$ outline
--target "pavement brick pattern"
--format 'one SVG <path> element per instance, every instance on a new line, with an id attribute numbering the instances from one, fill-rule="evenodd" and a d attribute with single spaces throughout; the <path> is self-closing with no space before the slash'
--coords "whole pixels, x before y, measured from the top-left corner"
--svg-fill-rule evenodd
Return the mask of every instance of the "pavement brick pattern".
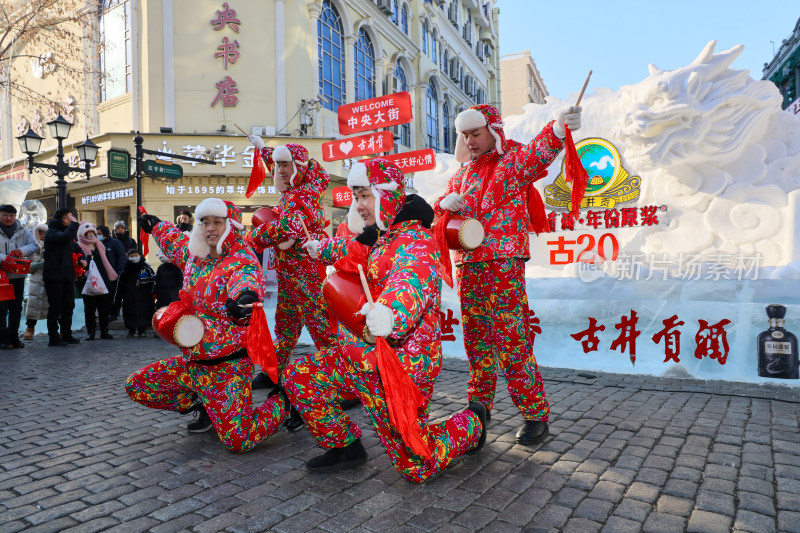
<path id="1" fill-rule="evenodd" d="M 365 467 L 339 473 L 310 475 L 302 468 L 305 461 L 321 452 L 306 429 L 294 434 L 282 431 L 248 454 L 228 454 L 214 434 L 189 435 L 183 427 L 190 417 L 147 409 L 130 401 L 123 388 L 126 375 L 154 360 L 176 352 L 155 338 L 86 342 L 66 348 L 47 348 L 42 335 L 23 350 L 0 352 L 0 532 L 28 531 L 281 532 L 492 531 L 563 532 L 800 532 L 800 388 L 617 375 L 548 368 L 542 369 L 552 409 L 551 437 L 541 445 L 525 447 L 514 443 L 514 433 L 522 421 L 505 391 L 500 392 L 483 452 L 462 458 L 435 479 L 417 486 L 397 475 L 361 410 L 350 411 L 366 431 L 363 441 L 371 459 Z M 431 412 L 435 419 L 465 407 L 466 362 L 449 358 L 437 385 Z"/>

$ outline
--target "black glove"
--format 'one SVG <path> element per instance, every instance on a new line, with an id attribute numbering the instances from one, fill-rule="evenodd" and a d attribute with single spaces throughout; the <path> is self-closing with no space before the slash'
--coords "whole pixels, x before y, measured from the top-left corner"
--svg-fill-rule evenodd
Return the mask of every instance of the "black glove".
<path id="1" fill-rule="evenodd" d="M 158 217 L 148 214 L 140 215 L 137 219 L 140 228 L 143 229 L 146 233 L 151 234 L 156 225 L 161 221 Z"/>
<path id="2" fill-rule="evenodd" d="M 254 292 L 246 289 L 235 301 L 232 298 L 228 298 L 225 305 L 228 312 L 233 318 L 239 319 L 243 319 L 250 316 L 254 308 L 250 307 L 243 307 L 243 305 L 259 302 L 258 295 Z"/>

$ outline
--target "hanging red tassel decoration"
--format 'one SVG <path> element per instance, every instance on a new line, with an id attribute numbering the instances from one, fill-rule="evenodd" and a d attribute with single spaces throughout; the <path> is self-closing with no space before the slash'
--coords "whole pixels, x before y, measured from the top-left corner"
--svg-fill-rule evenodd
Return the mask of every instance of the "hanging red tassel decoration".
<path id="1" fill-rule="evenodd" d="M 450 257 L 450 251 L 446 239 L 446 227 L 450 218 L 449 212 L 446 212 L 436 223 L 434 227 L 434 237 L 439 247 L 440 253 L 440 274 L 444 282 L 453 289 L 453 284 L 452 267 Z"/>
<path id="2" fill-rule="evenodd" d="M 433 456 L 429 446 L 422 437 L 421 429 L 417 421 L 418 410 L 424 405 L 424 399 L 415 384 L 400 363 L 397 355 L 389 345 L 385 338 L 376 337 L 376 357 L 379 371 L 385 394 L 390 421 L 398 430 L 404 442 L 415 454 L 428 459 Z"/>
<path id="3" fill-rule="evenodd" d="M 261 366 L 275 384 L 279 382 L 278 367 L 277 359 L 263 304 L 258 303 L 253 305 L 253 311 L 251 316 L 250 323 L 247 329 L 245 342 L 247 347 L 247 353 L 253 363 Z"/>
<path id="4" fill-rule="evenodd" d="M 571 208 L 570 213 L 574 221 L 578 219 L 580 207 L 585 194 L 589 179 L 587 172 L 582 165 L 573 140 L 569 127 L 564 124 L 565 136 L 564 142 L 565 148 L 565 179 L 567 183 L 572 183 L 571 202 Z"/>
<path id="5" fill-rule="evenodd" d="M 256 191 L 266 177 L 267 173 L 266 170 L 266 166 L 260 151 L 256 150 L 253 156 L 253 165 L 245 195 L 249 199 Z"/>
<path id="6" fill-rule="evenodd" d="M 142 244 L 144 258 L 149 254 L 149 235 L 139 226 L 139 239 Z M 138 206 L 138 211 L 143 215 L 147 214 L 143 206 Z"/>
<path id="7" fill-rule="evenodd" d="M 532 183 L 529 186 L 527 203 L 529 219 L 529 230 L 533 231 L 537 234 L 546 233 L 551 231 L 550 225 L 546 214 L 543 200 L 539 192 Z"/>

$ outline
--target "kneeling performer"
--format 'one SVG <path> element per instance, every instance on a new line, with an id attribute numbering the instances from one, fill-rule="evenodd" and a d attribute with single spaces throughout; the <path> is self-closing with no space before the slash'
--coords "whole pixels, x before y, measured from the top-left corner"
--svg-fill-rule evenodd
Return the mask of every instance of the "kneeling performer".
<path id="1" fill-rule="evenodd" d="M 375 159 L 355 164 L 347 179 L 353 195 L 348 223 L 352 231 L 362 234 L 355 238 L 329 238 L 305 243 L 305 248 L 324 263 L 351 274 L 357 266 L 362 267 L 375 302 L 373 309 L 366 303 L 361 310 L 370 334 L 381 338 L 378 346 L 346 334 L 340 334 L 341 351 L 336 354 L 327 348 L 289 365 L 284 373 L 287 395 L 301 413 L 313 435 L 327 452 L 308 461 L 305 467 L 312 472 L 325 472 L 359 466 L 366 462 L 367 454 L 360 440 L 361 430 L 345 413 L 336 401 L 338 389 L 352 390 L 359 397 L 397 470 L 409 481 L 421 482 L 438 473 L 454 459 L 468 451 L 480 448 L 485 440 L 485 406 L 478 401 L 443 422 L 428 425 L 428 410 L 435 379 L 440 373 L 442 361 L 439 322 L 441 280 L 438 273 L 439 251 L 430 229 L 434 211 L 425 201 L 415 195 L 405 196 L 403 172 L 388 160 Z M 387 351 L 382 351 L 383 342 L 388 343 L 393 372 L 387 372 Z M 415 402 L 397 401 L 399 395 Z"/>
<path id="2" fill-rule="evenodd" d="M 127 393 L 135 401 L 151 408 L 186 412 L 195 407 L 200 413 L 199 420 L 189 427 L 189 431 L 198 432 L 214 428 L 227 449 L 233 452 L 246 452 L 277 431 L 289 411 L 283 394 L 271 396 L 261 407 L 252 407 L 251 380 L 253 365 L 244 347 L 247 323 L 252 312 L 251 304 L 263 300 L 264 277 L 256 257 L 242 237 L 241 211 L 232 203 L 215 198 L 207 198 L 198 205 L 195 214 L 197 222 L 189 237 L 170 223 L 151 215 L 144 215 L 139 218 L 140 227 L 155 237 L 162 251 L 184 274 L 183 290 L 188 294 L 184 298 L 206 327 L 202 339 L 196 346 L 182 349 L 182 354 L 152 364 L 132 374 L 126 382 Z"/>

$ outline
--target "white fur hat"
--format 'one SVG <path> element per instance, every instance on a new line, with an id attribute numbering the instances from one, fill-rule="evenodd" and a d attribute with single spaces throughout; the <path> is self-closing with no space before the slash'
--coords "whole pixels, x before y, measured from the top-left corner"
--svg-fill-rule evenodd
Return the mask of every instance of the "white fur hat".
<path id="1" fill-rule="evenodd" d="M 455 158 L 458 162 L 465 163 L 471 161 L 471 155 L 461 133 L 488 125 L 489 131 L 495 139 L 495 149 L 499 155 L 504 155 L 504 140 L 503 123 L 500 117 L 499 112 L 495 107 L 484 104 L 480 104 L 471 107 L 458 114 L 455 119 L 454 124 L 457 134 L 456 146 L 454 153 Z"/>

